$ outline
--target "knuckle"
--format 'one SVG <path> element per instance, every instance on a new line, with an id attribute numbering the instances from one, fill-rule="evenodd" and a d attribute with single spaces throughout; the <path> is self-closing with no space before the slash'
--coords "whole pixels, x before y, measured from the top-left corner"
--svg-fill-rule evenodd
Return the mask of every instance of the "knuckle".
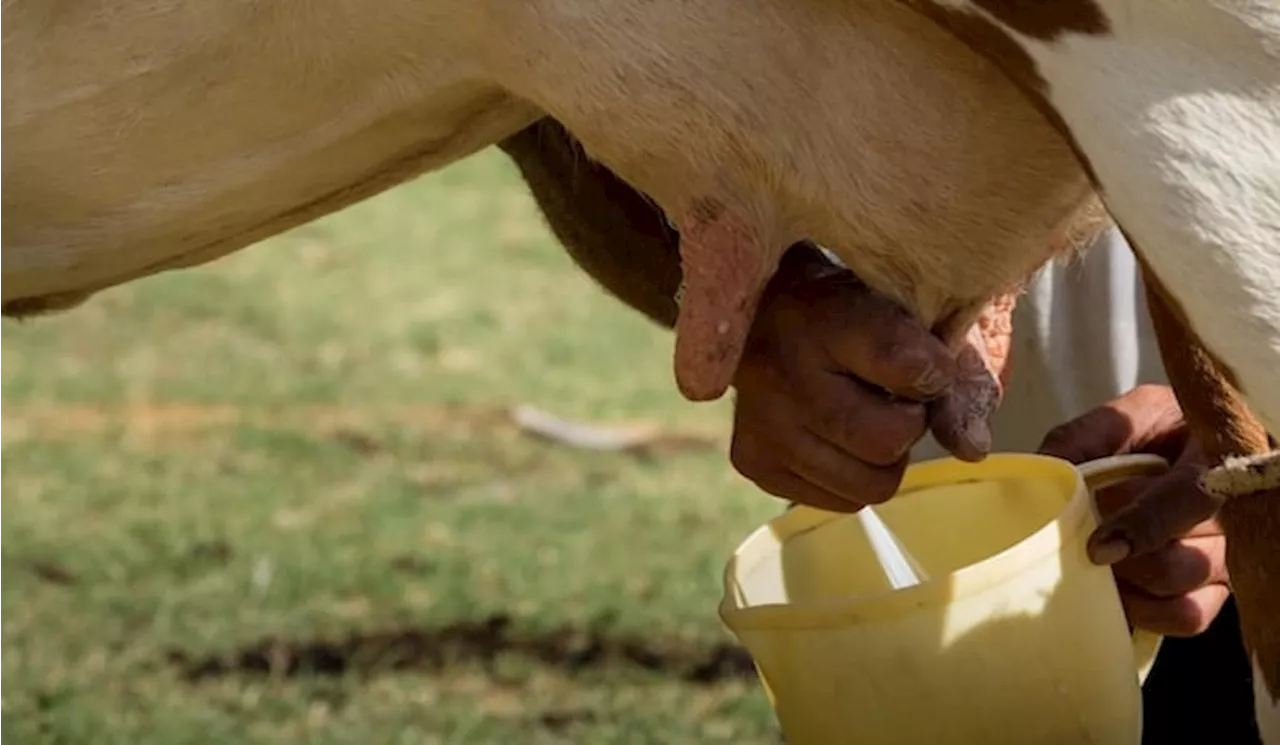
<path id="1" fill-rule="evenodd" d="M 1129 395 L 1130 398 L 1147 403 L 1153 403 L 1168 404 L 1174 402 L 1174 397 L 1170 387 L 1151 383 L 1142 383 L 1133 388 Z"/>
<path id="2" fill-rule="evenodd" d="M 883 409 L 879 407 L 827 411 L 815 416 L 815 427 L 822 434 L 858 460 L 877 466 L 890 466 L 895 464 L 925 432 L 926 424 L 925 408 L 920 405 L 892 405 Z"/>
<path id="3" fill-rule="evenodd" d="M 1177 637 L 1191 637 L 1204 632 L 1212 622 L 1214 615 L 1211 609 L 1204 608 L 1189 596 L 1168 599 L 1156 600 L 1141 595 L 1140 591 L 1122 591 L 1122 601 L 1127 619 L 1134 625 L 1162 635 Z"/>
<path id="4" fill-rule="evenodd" d="M 928 425 L 926 408 L 922 404 L 899 402 L 892 406 L 892 415 L 885 418 L 883 425 L 877 424 L 878 432 L 873 429 L 870 433 L 873 439 L 882 439 L 893 444 L 899 451 L 898 455 L 902 456 L 902 451 L 924 435 Z"/>
<path id="5" fill-rule="evenodd" d="M 1188 586 L 1184 583 L 1180 583 L 1170 576 L 1149 575 L 1132 578 L 1135 584 L 1146 592 L 1157 597 L 1174 597 L 1180 593 L 1194 589 L 1194 585 Z"/>
<path id="6" fill-rule="evenodd" d="M 858 325 L 866 338 L 869 350 L 876 360 L 882 364 L 908 357 L 911 347 L 907 344 L 899 324 L 892 314 L 886 313 L 882 308 L 879 312 L 865 315 Z"/>
<path id="7" fill-rule="evenodd" d="M 743 474 L 758 489 L 776 498 L 804 503 L 808 503 L 803 494 L 797 494 L 793 483 L 785 478 L 779 471 L 765 470 L 753 475 Z"/>
<path id="8" fill-rule="evenodd" d="M 859 489 L 859 501 L 864 504 L 878 505 L 887 501 L 897 493 L 905 464 L 894 469 L 871 469 Z"/>
<path id="9" fill-rule="evenodd" d="M 734 469 L 761 491 L 778 498 L 810 504 L 811 500 L 798 490 L 795 477 L 784 467 L 782 457 L 777 449 L 754 437 L 740 437 L 735 436 L 730 447 L 729 460 Z"/>
<path id="10" fill-rule="evenodd" d="M 1171 480 L 1177 478 L 1175 490 L 1170 490 L 1163 499 L 1170 504 L 1168 510 L 1171 516 L 1170 521 L 1189 530 L 1195 526 L 1213 518 L 1219 506 L 1215 500 L 1199 488 L 1197 481 L 1199 470 L 1194 464 L 1187 464 L 1185 468 L 1179 468 L 1171 473 Z"/>
<path id="11" fill-rule="evenodd" d="M 1130 390 L 1129 397 L 1133 398 L 1150 400 L 1156 396 L 1157 392 L 1163 390 L 1163 386 L 1159 386 L 1151 383 L 1141 383 Z"/>
<path id="12" fill-rule="evenodd" d="M 1140 558 L 1127 567 L 1117 567 L 1117 573 L 1150 594 L 1159 597 L 1171 597 L 1191 591 L 1205 584 L 1209 579 L 1209 568 L 1207 564 L 1199 565 L 1192 560 L 1174 555 L 1173 551 L 1164 551 L 1159 553 Z"/>
<path id="13" fill-rule="evenodd" d="M 796 493 L 789 483 L 767 479 L 752 480 L 756 487 L 773 497 L 788 501 L 791 508 L 798 504 L 803 504 L 809 506 L 815 506 L 812 500 L 805 495 Z"/>
<path id="14" fill-rule="evenodd" d="M 1171 612 L 1168 621 L 1171 635 L 1188 637 L 1198 635 L 1207 630 L 1212 621 L 1212 615 L 1204 608 L 1190 599 L 1184 599 L 1184 602 L 1177 603 L 1176 610 Z"/>
<path id="15" fill-rule="evenodd" d="M 769 449 L 762 447 L 756 437 L 748 433 L 735 432 L 732 438 L 729 455 L 730 463 L 741 475 L 758 484 L 762 478 L 768 478 L 773 469 L 773 464 L 768 456 Z"/>
<path id="16" fill-rule="evenodd" d="M 866 330 L 871 335 L 870 348 L 875 364 L 874 368 L 885 382 L 896 382 L 913 383 L 930 371 L 934 364 L 927 351 L 918 344 L 912 342 L 912 338 L 893 325 L 876 324 Z"/>
<path id="17" fill-rule="evenodd" d="M 1144 383 L 1133 389 L 1125 398 L 1129 404 L 1126 408 L 1133 410 L 1141 409 L 1152 413 L 1152 423 L 1161 423 L 1166 426 L 1178 421 L 1182 418 L 1182 411 L 1180 403 L 1169 386 L 1148 383 Z"/>
<path id="18" fill-rule="evenodd" d="M 853 429 L 845 433 L 842 439 L 848 446 L 850 454 L 858 460 L 873 466 L 885 466 L 892 465 L 902 454 L 902 443 L 890 436 L 878 436 L 875 432 L 865 429 Z"/>
<path id="19" fill-rule="evenodd" d="M 1131 548 L 1131 557 L 1143 566 L 1149 566 L 1150 562 L 1156 558 L 1154 554 L 1172 546 L 1174 541 L 1179 537 L 1171 528 L 1169 517 L 1166 511 L 1152 508 L 1163 506 L 1153 504 L 1152 500 L 1139 499 L 1122 508 L 1107 519 L 1106 532 L 1127 542 Z"/>
<path id="20" fill-rule="evenodd" d="M 1122 523 L 1123 529 L 1136 555 L 1148 554 L 1159 549 L 1178 537 L 1172 529 L 1166 515 L 1152 514 L 1150 510 L 1134 509 L 1127 513 Z"/>
<path id="21" fill-rule="evenodd" d="M 1053 451 L 1069 451 L 1079 438 L 1079 428 L 1078 420 L 1072 420 L 1055 426 L 1046 433 L 1042 441 L 1041 449 Z"/>

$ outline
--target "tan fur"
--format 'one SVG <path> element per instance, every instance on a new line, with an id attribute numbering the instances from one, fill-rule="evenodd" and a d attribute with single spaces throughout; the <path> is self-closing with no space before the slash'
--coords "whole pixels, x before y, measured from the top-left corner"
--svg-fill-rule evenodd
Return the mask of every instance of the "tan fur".
<path id="1" fill-rule="evenodd" d="M 1046 257 L 1026 246 L 1049 246 L 1090 194 L 1066 146 L 989 63 L 893 0 L 816 4 L 768 0 L 717 0 L 700 3 L 388 2 L 371 14 L 364 5 L 336 0 L 300 7 L 286 3 L 244 8 L 200 0 L 172 1 L 153 13 L 154 3 L 72 1 L 52 15 L 43 2 L 17 0 L 4 6 L 4 300 L 106 287 L 165 268 L 201 263 L 446 164 L 516 130 L 543 110 L 559 117 L 589 151 L 676 216 L 697 199 L 712 197 L 732 206 L 777 251 L 804 235 L 828 245 L 875 286 L 907 301 L 931 322 L 976 310 L 983 300 L 1015 286 Z"/>
<path id="2" fill-rule="evenodd" d="M 822 5 L 741 0 L 692 4 L 678 17 L 659 16 L 646 30 L 664 43 L 656 49 L 648 39 L 571 36 L 571 44 L 533 51 L 510 72 L 523 79 L 511 83 L 568 126 L 590 153 L 679 217 L 696 201 L 711 195 L 747 219 L 777 252 L 797 238 L 810 237 L 835 251 L 872 284 L 905 300 L 930 323 L 967 310 L 1023 280 L 1045 257 L 1026 246 L 1045 246 L 1087 196 L 1083 177 L 1061 141 L 987 62 L 892 1 L 870 0 Z M 562 74 L 584 56 L 598 76 L 590 80 L 593 95 L 566 100 L 562 91 L 575 83 Z M 587 11 L 597 27 L 606 25 L 619 6 L 611 4 Z M 548 20 L 530 10 L 518 23 L 534 30 Z M 614 101 L 607 118 L 598 117 L 601 98 Z"/>
<path id="3" fill-rule="evenodd" d="M 467 15 L 443 3 L 386 3 L 377 14 L 351 2 L 235 4 L 208 2 L 8 2 L 3 8 L 3 141 L 4 300 L 107 287 L 166 268 L 202 263 L 394 185 L 406 178 L 463 157 L 533 119 L 537 111 L 479 78 L 456 46 L 465 35 Z"/>

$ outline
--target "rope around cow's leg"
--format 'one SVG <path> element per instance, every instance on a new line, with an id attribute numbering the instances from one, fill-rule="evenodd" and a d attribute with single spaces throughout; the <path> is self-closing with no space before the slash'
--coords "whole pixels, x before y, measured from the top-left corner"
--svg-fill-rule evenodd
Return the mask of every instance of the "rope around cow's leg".
<path id="1" fill-rule="evenodd" d="M 1280 449 L 1270 452 L 1247 456 L 1232 457 L 1227 459 L 1220 465 L 1206 471 L 1200 478 L 1200 487 L 1206 494 L 1222 500 L 1280 489 Z"/>

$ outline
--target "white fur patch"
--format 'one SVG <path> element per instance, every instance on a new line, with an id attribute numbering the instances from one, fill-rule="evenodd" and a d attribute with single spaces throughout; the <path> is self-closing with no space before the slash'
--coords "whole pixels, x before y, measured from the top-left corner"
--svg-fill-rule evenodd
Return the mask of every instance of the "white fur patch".
<path id="1" fill-rule="evenodd" d="M 939 0 L 996 22 L 1029 53 L 1047 86 L 1046 97 L 1089 160 L 1109 208 L 1168 293 L 1179 303 L 1197 337 L 1233 372 L 1250 407 L 1270 432 L 1280 434 L 1280 387 L 1274 379 L 1280 367 L 1280 129 L 1280 8 L 1274 0 L 1097 0 L 1111 27 L 1107 35 L 1063 34 L 1046 43 L 1021 36 L 970 0 Z M 1230 460 L 1201 479 L 1206 491 L 1227 497 L 1280 486 L 1280 454 Z M 1255 715 L 1263 743 L 1280 745 L 1280 704 L 1269 690 L 1254 657 Z"/>
<path id="2" fill-rule="evenodd" d="M 1048 43 L 1022 37 L 968 0 L 944 0 L 948 6 L 965 8 L 1000 25 L 1030 53 L 1048 86 L 1047 97 L 1071 131 L 1099 178 L 1108 206 L 1169 293 L 1178 301 L 1197 335 L 1235 374 L 1248 404 L 1270 432 L 1280 431 L 1280 386 L 1273 380 L 1280 363 L 1280 212 L 1280 14 L 1272 0 L 1153 2 L 1134 0 L 1099 0 L 1112 29 L 1107 35 L 1063 34 Z"/>

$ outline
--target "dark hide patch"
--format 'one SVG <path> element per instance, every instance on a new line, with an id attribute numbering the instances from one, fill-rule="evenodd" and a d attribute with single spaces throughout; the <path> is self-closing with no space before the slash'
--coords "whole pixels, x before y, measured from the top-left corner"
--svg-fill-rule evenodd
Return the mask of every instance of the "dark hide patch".
<path id="1" fill-rule="evenodd" d="M 997 19 L 1019 33 L 1043 41 L 1050 41 L 1064 33 L 1071 32 L 1089 35 L 1104 35 L 1110 33 L 1110 23 L 1102 10 L 1094 0 L 973 0 L 974 4 L 980 7 Z"/>
<path id="2" fill-rule="evenodd" d="M 4 302 L 0 309 L 0 314 L 7 318 L 23 319 L 35 316 L 52 314 L 78 306 L 92 296 L 92 292 L 79 292 L 73 291 L 26 298 L 18 298 Z"/>
<path id="3" fill-rule="evenodd" d="M 953 34 L 969 47 L 995 64 L 1029 99 L 1072 149 L 1094 186 L 1101 188 L 1090 160 L 1078 144 L 1070 129 L 1048 99 L 1049 86 L 1040 73 L 1037 64 L 1026 50 L 1002 28 L 981 15 L 941 6 L 931 0 L 905 0 L 909 5 Z M 1076 5 L 1071 0 L 1066 5 Z M 1004 4 L 1019 4 L 1006 1 Z"/>

